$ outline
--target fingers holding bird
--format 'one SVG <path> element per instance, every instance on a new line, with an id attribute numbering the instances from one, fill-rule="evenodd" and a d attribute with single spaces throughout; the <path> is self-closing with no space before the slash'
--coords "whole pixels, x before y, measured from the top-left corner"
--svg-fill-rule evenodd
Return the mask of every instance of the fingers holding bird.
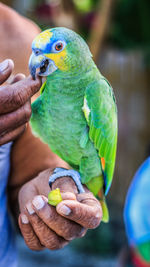
<path id="1" fill-rule="evenodd" d="M 24 238 L 25 242 L 30 249 L 35 250 L 42 250 L 43 248 L 43 247 L 40 242 L 40 241 L 36 235 L 28 218 L 26 214 L 22 213 L 23 214 L 20 214 L 18 221 L 20 229 Z"/>
<path id="2" fill-rule="evenodd" d="M 25 241 L 29 248 L 35 250 L 39 250 L 43 248 L 55 249 L 59 249 L 68 244 L 72 240 L 84 236 L 88 228 L 94 228 L 98 226 L 100 222 L 102 215 L 101 207 L 99 203 L 91 193 L 86 189 L 86 193 L 82 194 L 77 194 L 77 189 L 74 183 L 71 178 L 67 177 L 60 178 L 53 185 L 53 189 L 59 186 L 61 193 L 62 201 L 55 207 L 48 204 L 48 181 L 51 170 L 47 170 L 42 172 L 33 180 L 24 185 L 19 194 L 19 200 L 21 213 L 19 217 L 19 225 L 22 233 L 24 237 Z"/>
<path id="3" fill-rule="evenodd" d="M 52 250 L 61 248 L 68 243 L 68 242 L 61 237 L 45 224 L 43 220 L 39 217 L 33 209 L 30 202 L 29 204 L 28 202 L 27 207 L 28 213 L 24 214 L 21 214 L 19 220 L 19 225 L 22 233 L 24 237 L 26 243 L 30 249 L 35 250 L 40 250 L 44 248 L 47 248 Z M 25 224 L 23 220 L 24 220 L 24 216 L 26 216 L 28 223 Z"/>
<path id="4" fill-rule="evenodd" d="M 72 240 L 76 238 L 83 237 L 86 233 L 87 229 L 81 225 L 73 221 L 71 221 L 62 217 L 57 214 L 54 207 L 51 207 L 46 203 L 43 208 L 37 211 L 33 206 L 29 208 L 28 204 L 28 213 L 22 213 L 19 217 L 19 224 L 22 234 L 27 245 L 30 249 L 35 250 L 42 250 L 43 248 L 47 248 L 51 250 L 60 249 L 66 245 Z M 81 214 L 77 216 L 83 217 Z M 93 228 L 95 228 L 95 223 Z M 29 212 L 30 209 L 30 214 Z"/>
<path id="5" fill-rule="evenodd" d="M 84 228 L 88 229 L 92 229 L 96 228 L 100 224 L 102 217 L 102 211 L 101 206 L 98 200 L 94 197 L 92 193 L 83 193 L 77 195 L 77 201 L 69 200 L 65 200 L 61 202 L 57 205 L 56 209 L 58 213 L 66 218 L 75 222 L 83 226 Z"/>
<path id="6" fill-rule="evenodd" d="M 25 75 L 21 74 L 21 73 L 16 75 L 11 80 L 11 84 L 3 84 L 10 76 L 14 67 L 14 64 L 12 60 L 8 59 L 0 63 L 0 120 L 0 145 L 7 143 L 14 140 L 22 134 L 26 127 L 26 122 L 28 122 L 30 118 L 31 114 L 31 104 L 30 102 L 31 96 L 39 90 L 41 82 L 38 78 L 35 82 L 31 77 L 25 78 Z"/>
<path id="7" fill-rule="evenodd" d="M 86 233 L 86 229 L 85 229 L 80 225 L 63 217 L 57 213 L 56 209 L 48 204 L 48 199 L 44 196 L 38 195 L 33 198 L 32 202 L 27 202 L 25 212 L 21 214 L 19 220 L 19 225 L 22 233 L 24 237 L 26 243 L 31 249 L 35 250 L 42 249 L 41 245 L 51 250 L 55 249 L 59 249 L 63 247 L 68 244 L 68 242 L 76 238 L 81 237 Z M 71 200 L 76 199 L 74 194 L 69 192 L 61 195 L 65 199 L 66 197 Z"/>

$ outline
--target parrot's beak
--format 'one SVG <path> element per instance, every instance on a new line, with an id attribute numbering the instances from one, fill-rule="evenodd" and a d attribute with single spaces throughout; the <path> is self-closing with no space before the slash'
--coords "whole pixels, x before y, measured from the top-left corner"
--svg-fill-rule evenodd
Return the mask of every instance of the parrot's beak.
<path id="1" fill-rule="evenodd" d="M 30 73 L 34 80 L 35 80 L 36 76 L 36 74 L 40 76 L 47 76 L 54 72 L 54 71 L 58 69 L 57 68 L 55 64 L 52 60 L 48 58 L 43 55 L 36 55 L 33 53 L 32 53 L 29 60 L 29 67 Z"/>

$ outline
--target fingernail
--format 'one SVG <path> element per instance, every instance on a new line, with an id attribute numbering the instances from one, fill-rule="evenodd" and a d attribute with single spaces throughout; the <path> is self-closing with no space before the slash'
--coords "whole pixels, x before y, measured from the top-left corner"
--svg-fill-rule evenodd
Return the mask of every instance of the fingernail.
<path id="1" fill-rule="evenodd" d="M 28 217 L 24 214 L 21 215 L 21 220 L 23 224 L 28 224 L 29 222 Z"/>
<path id="2" fill-rule="evenodd" d="M 32 208 L 32 204 L 29 202 L 26 206 L 28 213 L 31 215 L 35 213 L 34 209 Z"/>
<path id="3" fill-rule="evenodd" d="M 33 199 L 32 203 L 37 210 L 39 210 L 43 208 L 45 204 L 45 202 L 41 196 L 37 196 Z"/>
<path id="4" fill-rule="evenodd" d="M 65 205 L 64 205 L 62 206 L 61 206 L 59 210 L 61 214 L 65 215 L 69 215 L 71 213 L 71 209 Z"/>
<path id="5" fill-rule="evenodd" d="M 6 70 L 8 68 L 9 62 L 8 60 L 4 60 L 0 65 L 0 70 L 1 72 Z"/>
<path id="6" fill-rule="evenodd" d="M 80 237 L 84 236 L 86 231 L 85 228 L 82 228 L 79 235 Z"/>

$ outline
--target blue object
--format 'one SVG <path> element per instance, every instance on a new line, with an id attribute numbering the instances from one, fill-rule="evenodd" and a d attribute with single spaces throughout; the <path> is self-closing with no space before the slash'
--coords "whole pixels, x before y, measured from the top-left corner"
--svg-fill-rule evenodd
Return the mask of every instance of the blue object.
<path id="1" fill-rule="evenodd" d="M 6 189 L 8 178 L 10 166 L 10 151 L 12 142 L 2 146 L 0 146 L 0 267 L 16 267 L 17 263 L 15 245 L 13 233 L 7 209 L 7 202 Z"/>
<path id="2" fill-rule="evenodd" d="M 129 244 L 135 246 L 140 244 L 144 242 L 150 241 L 150 156 L 142 165 L 139 169 L 135 175 L 128 192 L 125 204 L 124 215 L 124 217 L 126 229 Z"/>
<path id="3" fill-rule="evenodd" d="M 81 178 L 79 172 L 76 171 L 71 169 L 70 170 L 62 168 L 55 168 L 53 173 L 49 178 L 49 184 L 50 188 L 51 188 L 53 181 L 54 183 L 56 179 L 67 176 L 71 177 L 75 183 L 78 189 L 79 194 L 80 193 L 84 193 L 85 191 L 81 183 Z"/>

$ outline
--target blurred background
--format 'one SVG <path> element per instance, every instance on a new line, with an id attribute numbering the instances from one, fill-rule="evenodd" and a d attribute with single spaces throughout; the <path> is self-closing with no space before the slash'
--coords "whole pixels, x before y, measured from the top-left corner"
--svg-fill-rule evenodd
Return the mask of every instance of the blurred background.
<path id="1" fill-rule="evenodd" d="M 114 89 L 118 107 L 119 127 L 118 147 L 115 172 L 113 183 L 107 198 L 108 205 L 110 212 L 110 220 L 109 224 L 101 224 L 99 228 L 94 230 L 89 230 L 87 235 L 83 238 L 72 242 L 68 247 L 58 252 L 50 252 L 34 253 L 28 250 L 18 235 L 19 259 L 19 266 L 41 266 L 68 266 L 72 267 L 77 266 L 85 266 L 89 267 L 100 266 L 105 267 L 118 266 L 121 250 L 125 247 L 127 243 L 123 218 L 123 211 L 126 194 L 129 186 L 134 174 L 139 166 L 146 158 L 150 150 L 150 128 L 149 124 L 150 116 L 150 14 L 150 1 L 146 0 L 5 0 L 4 3 L 12 7 L 21 14 L 31 19 L 43 30 L 47 28 L 58 26 L 64 26 L 72 29 L 79 33 L 87 42 L 93 55 L 93 58 L 101 72 L 109 81 Z"/>

